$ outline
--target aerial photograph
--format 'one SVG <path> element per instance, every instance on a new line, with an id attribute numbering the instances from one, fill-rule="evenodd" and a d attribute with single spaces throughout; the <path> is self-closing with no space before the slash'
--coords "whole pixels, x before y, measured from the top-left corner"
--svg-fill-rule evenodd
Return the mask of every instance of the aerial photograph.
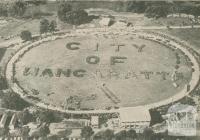
<path id="1" fill-rule="evenodd" d="M 178 0 L 0 0 L 0 140 L 200 140 L 200 1 Z"/>

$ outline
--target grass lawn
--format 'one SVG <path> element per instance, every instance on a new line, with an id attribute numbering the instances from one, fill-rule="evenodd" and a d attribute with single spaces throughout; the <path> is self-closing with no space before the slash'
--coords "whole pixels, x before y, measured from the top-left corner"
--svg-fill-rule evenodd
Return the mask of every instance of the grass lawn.
<path id="1" fill-rule="evenodd" d="M 40 29 L 39 26 L 40 28 L 40 19 L 11 19 L 13 20 L 9 20 L 8 23 L 4 26 L 0 27 L 0 36 L 4 36 L 6 37 L 10 35 L 16 35 L 21 33 L 21 31 L 26 30 L 28 30 L 32 32 L 32 34 L 38 34 Z M 55 20 L 55 16 L 46 16 L 45 18 L 51 21 L 51 20 Z"/>
<path id="2" fill-rule="evenodd" d="M 173 29 L 171 30 L 158 30 L 161 32 L 169 34 L 179 38 L 183 40 L 188 41 L 192 46 L 193 44 L 194 49 L 198 51 L 200 54 L 200 29 Z"/>

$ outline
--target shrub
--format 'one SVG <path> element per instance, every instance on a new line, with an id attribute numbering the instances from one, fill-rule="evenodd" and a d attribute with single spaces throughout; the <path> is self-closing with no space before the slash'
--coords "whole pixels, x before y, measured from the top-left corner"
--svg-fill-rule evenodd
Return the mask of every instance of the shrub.
<path id="1" fill-rule="evenodd" d="M 193 68 L 190 70 L 193 72 L 195 72 L 195 69 Z"/>
<path id="2" fill-rule="evenodd" d="M 66 17 L 65 21 L 70 24 L 77 25 L 83 24 L 88 22 L 89 18 L 88 13 L 83 10 L 73 10 L 75 11 L 71 11 L 66 13 Z"/>
<path id="3" fill-rule="evenodd" d="M 26 2 L 21 1 L 17 1 L 11 4 L 10 5 L 8 12 L 9 12 L 11 16 L 16 17 L 22 17 L 24 14 L 27 8 L 27 6 Z"/>
<path id="4" fill-rule="evenodd" d="M 44 12 L 37 9 L 35 9 L 31 11 L 26 11 L 23 16 L 23 18 L 29 19 L 28 18 L 38 19 L 44 16 L 51 16 L 54 14 L 49 12 Z"/>
<path id="5" fill-rule="evenodd" d="M 42 19 L 40 22 L 40 34 L 47 33 L 49 30 L 49 21 L 46 19 Z"/>
<path id="6" fill-rule="evenodd" d="M 149 5 L 145 11 L 145 16 L 149 17 L 150 18 L 155 18 L 166 17 L 168 13 L 168 7 L 165 5 L 151 5 L 150 7 Z"/>
<path id="7" fill-rule="evenodd" d="M 86 126 L 82 128 L 81 132 L 81 136 L 86 139 L 90 139 L 90 138 L 94 133 L 94 132 L 90 126 Z"/>
<path id="8" fill-rule="evenodd" d="M 60 118 L 56 117 L 55 113 L 54 115 L 54 112 L 46 110 L 41 110 L 43 111 L 39 110 L 41 111 L 36 112 L 35 116 L 37 116 L 41 122 L 43 122 L 50 123 L 55 122 Z"/>
<path id="9" fill-rule="evenodd" d="M 176 64 L 180 64 L 181 63 L 179 59 L 178 61 L 177 59 Z"/>
<path id="10" fill-rule="evenodd" d="M 23 111 L 18 114 L 18 118 L 19 118 L 23 125 L 26 125 L 27 123 L 35 121 L 35 119 L 33 115 L 27 110 L 25 110 Z"/>
<path id="11" fill-rule="evenodd" d="M 63 2 L 59 4 L 57 13 L 58 15 L 58 17 L 61 21 L 65 21 L 66 17 L 66 13 L 72 10 L 71 4 L 70 6 L 67 2 Z"/>
<path id="12" fill-rule="evenodd" d="M 8 16 L 8 12 L 7 8 L 5 4 L 0 4 L 0 16 L 4 16 L 7 17 Z"/>
<path id="13" fill-rule="evenodd" d="M 177 65 L 176 64 L 175 69 L 179 69 L 179 65 Z"/>
<path id="14" fill-rule="evenodd" d="M 57 25 L 56 20 L 55 22 L 54 20 L 50 22 L 49 27 L 49 31 L 51 32 L 55 32 L 56 30 Z"/>
<path id="15" fill-rule="evenodd" d="M 0 90 L 7 89 L 8 87 L 6 78 L 0 75 Z"/>
<path id="16" fill-rule="evenodd" d="M 30 105 L 29 104 L 29 103 L 26 102 L 22 99 L 16 94 L 12 92 L 9 92 L 5 93 L 1 93 L 2 98 L 1 96 L 3 102 L 2 103 L 2 107 L 5 108 L 18 110 L 22 110 Z"/>
<path id="17" fill-rule="evenodd" d="M 32 35 L 30 31 L 26 30 L 22 31 L 20 36 L 22 40 L 27 41 L 33 40 L 32 39 Z"/>

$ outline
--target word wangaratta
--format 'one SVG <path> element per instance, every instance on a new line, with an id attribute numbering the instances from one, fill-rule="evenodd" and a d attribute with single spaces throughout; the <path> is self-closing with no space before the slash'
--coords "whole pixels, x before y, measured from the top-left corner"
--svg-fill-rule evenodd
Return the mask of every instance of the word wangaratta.
<path id="1" fill-rule="evenodd" d="M 118 71 L 110 69 L 97 69 L 92 72 L 79 68 L 81 69 L 67 69 L 61 68 L 53 69 L 49 68 L 41 69 L 37 67 L 33 68 L 29 67 L 25 67 L 23 74 L 24 76 L 43 77 L 50 77 L 48 78 L 54 77 L 58 77 L 56 78 L 63 77 L 74 77 L 78 78 L 89 77 L 94 77 L 102 79 L 113 79 L 111 78 L 118 79 L 141 79 L 141 78 L 145 79 L 158 78 L 161 80 L 166 80 L 171 78 L 172 74 L 169 73 L 171 72 L 162 71 L 158 71 L 154 72 L 152 71 L 142 70 L 137 72 L 133 70 L 122 71 Z M 177 80 L 178 79 L 182 79 L 184 78 L 183 73 L 176 73 Z"/>

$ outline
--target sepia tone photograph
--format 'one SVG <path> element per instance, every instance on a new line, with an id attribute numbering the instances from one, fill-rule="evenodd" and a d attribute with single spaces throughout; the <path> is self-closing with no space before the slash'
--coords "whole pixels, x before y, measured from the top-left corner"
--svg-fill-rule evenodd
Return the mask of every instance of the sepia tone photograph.
<path id="1" fill-rule="evenodd" d="M 200 140 L 200 1 L 178 0 L 54 0 L 0 0 L 0 140 Z"/>

